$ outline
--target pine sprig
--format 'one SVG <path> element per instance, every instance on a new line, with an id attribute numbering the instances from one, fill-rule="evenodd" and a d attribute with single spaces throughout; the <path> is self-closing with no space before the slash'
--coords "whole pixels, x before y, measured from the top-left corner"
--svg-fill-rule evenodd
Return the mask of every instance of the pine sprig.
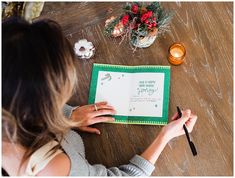
<path id="1" fill-rule="evenodd" d="M 156 13 L 160 10 L 162 10 L 162 9 L 159 2 L 154 2 L 152 3 L 145 8 L 149 11 L 153 11 L 151 12 Z"/>
<path id="2" fill-rule="evenodd" d="M 162 10 L 163 11 L 159 11 L 157 23 L 159 34 L 157 35 L 160 35 L 166 32 L 167 31 L 169 31 L 169 28 L 170 22 L 172 19 L 174 15 L 174 13 L 173 12 L 169 12 Z"/>
<path id="3" fill-rule="evenodd" d="M 112 33 L 115 27 L 119 22 L 122 17 L 121 15 L 120 17 L 118 17 L 111 21 L 107 26 L 104 31 L 105 35 L 110 36 L 111 36 Z"/>
<path id="4" fill-rule="evenodd" d="M 131 9 L 131 4 L 129 3 L 127 3 L 123 8 L 124 11 L 130 11 Z"/>

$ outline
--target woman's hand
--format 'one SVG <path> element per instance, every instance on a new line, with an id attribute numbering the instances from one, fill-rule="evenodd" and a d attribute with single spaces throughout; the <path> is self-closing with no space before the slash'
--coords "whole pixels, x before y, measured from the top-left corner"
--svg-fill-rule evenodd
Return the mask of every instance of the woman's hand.
<path id="1" fill-rule="evenodd" d="M 93 133 L 100 134 L 100 132 L 98 129 L 90 127 L 89 126 L 97 123 L 106 122 L 113 122 L 115 119 L 113 117 L 109 116 L 103 116 L 106 115 L 114 115 L 115 113 L 115 111 L 113 107 L 107 104 L 109 103 L 106 102 L 100 102 L 95 104 L 90 105 L 86 105 L 79 107 L 73 111 L 72 115 L 71 117 L 73 121 L 78 122 L 78 126 L 77 128 L 82 131 L 87 132 Z M 96 105 L 97 109 L 96 111 L 95 105 Z"/>
<path id="2" fill-rule="evenodd" d="M 197 116 L 193 114 L 192 114 L 190 110 L 184 110 L 186 111 L 182 111 L 182 117 L 178 119 L 178 115 L 176 112 L 172 118 L 173 121 L 171 122 L 162 129 L 160 133 L 153 142 L 141 155 L 144 158 L 153 164 L 156 162 L 159 156 L 166 145 L 168 141 L 169 141 L 175 137 L 185 134 L 183 127 L 184 123 L 190 133 L 192 131 L 197 119 Z"/>
<path id="3" fill-rule="evenodd" d="M 163 132 L 165 137 L 167 140 L 167 142 L 174 138 L 179 136 L 185 134 L 183 127 L 184 123 L 185 124 L 190 134 L 190 132 L 192 132 L 194 126 L 197 120 L 197 116 L 191 113 L 191 110 L 187 109 L 188 110 L 182 111 L 182 117 L 178 119 L 178 113 L 175 113 L 171 119 L 172 119 L 172 122 L 171 122 L 167 125 L 164 127 L 163 126 L 162 132 Z"/>

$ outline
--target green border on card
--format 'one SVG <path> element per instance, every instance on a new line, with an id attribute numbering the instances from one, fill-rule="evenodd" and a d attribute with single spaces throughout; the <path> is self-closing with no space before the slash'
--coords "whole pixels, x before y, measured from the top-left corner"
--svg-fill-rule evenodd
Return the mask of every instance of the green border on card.
<path id="1" fill-rule="evenodd" d="M 147 73 L 151 72 L 158 73 L 164 73 L 164 87 L 163 112 L 162 110 L 163 116 L 161 117 L 155 117 L 133 116 L 114 115 L 115 121 L 114 123 L 135 124 L 158 125 L 166 125 L 168 122 L 168 109 L 169 105 L 170 83 L 170 66 L 147 65 L 137 66 L 112 65 L 108 64 L 100 64 L 94 63 L 93 65 L 90 86 L 89 99 L 88 103 L 92 105 L 95 101 L 96 92 L 98 76 L 99 71 L 121 72 L 132 73 L 142 73 L 146 72 Z"/>

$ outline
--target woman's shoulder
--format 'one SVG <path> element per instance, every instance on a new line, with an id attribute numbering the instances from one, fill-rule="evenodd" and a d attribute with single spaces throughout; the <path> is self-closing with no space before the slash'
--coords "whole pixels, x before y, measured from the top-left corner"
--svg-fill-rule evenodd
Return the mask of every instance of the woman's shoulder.
<path id="1" fill-rule="evenodd" d="M 37 174 L 37 176 L 68 176 L 70 172 L 70 167 L 71 165 L 69 157 L 64 153 L 59 153 L 61 154 L 56 155 L 47 165 L 44 169 Z"/>
<path id="2" fill-rule="evenodd" d="M 64 151 L 64 152 L 61 153 L 55 156 L 47 165 L 44 169 L 37 174 L 39 176 L 69 176 L 71 171 L 71 169 L 73 169 L 75 165 L 71 165 L 76 163 L 76 167 L 79 160 L 80 162 L 82 158 L 77 155 L 82 155 L 84 160 L 85 156 L 85 151 L 83 142 L 81 136 L 76 132 L 72 130 L 71 130 L 65 134 L 63 138 L 61 143 L 60 143 Z"/>

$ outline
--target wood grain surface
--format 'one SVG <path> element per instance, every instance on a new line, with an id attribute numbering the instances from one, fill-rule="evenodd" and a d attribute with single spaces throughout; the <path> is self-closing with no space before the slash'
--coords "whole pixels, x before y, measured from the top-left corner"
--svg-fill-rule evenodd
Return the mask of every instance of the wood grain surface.
<path id="1" fill-rule="evenodd" d="M 119 45 L 121 39 L 117 38 L 108 38 L 103 34 L 105 20 L 112 15 L 120 14 L 124 3 L 105 2 L 98 2 L 64 3 L 46 2 L 40 19 L 49 18 L 57 21 L 62 27 L 65 34 L 72 44 L 81 38 L 85 38 L 93 42 L 96 47 L 96 54 L 92 59 L 86 60 L 77 60 L 76 64 L 79 81 L 76 91 L 69 103 L 73 105 L 87 105 L 92 65 L 94 62 L 99 63 L 103 63 L 129 65 L 169 65 L 167 58 L 168 49 L 171 44 L 177 41 L 181 42 L 185 45 L 187 53 L 185 63 L 179 66 L 171 66 L 171 80 L 169 114 L 169 120 L 176 111 L 176 104 L 185 109 L 189 108 L 198 115 L 198 121 L 191 135 L 198 151 L 198 156 L 193 157 L 185 136 L 179 137 L 169 142 L 156 163 L 156 168 L 152 175 L 159 176 L 167 176 L 172 175 L 176 176 L 189 175 L 197 176 L 212 175 L 233 175 L 233 2 L 186 2 L 182 3 L 178 2 L 161 2 L 164 7 L 176 13 L 170 26 L 170 32 L 158 38 L 152 46 L 146 49 L 138 49 L 134 54 L 127 41 Z M 161 126 L 124 125 L 118 124 L 98 124 L 94 126 L 100 129 L 102 133 L 100 136 L 93 134 L 81 133 L 85 143 L 87 160 L 93 164 L 98 163 L 103 164 L 109 167 L 128 163 L 128 161 L 135 153 L 140 154 L 153 140 L 160 131 Z M 108 8 L 113 8 L 113 14 L 108 13 Z"/>

